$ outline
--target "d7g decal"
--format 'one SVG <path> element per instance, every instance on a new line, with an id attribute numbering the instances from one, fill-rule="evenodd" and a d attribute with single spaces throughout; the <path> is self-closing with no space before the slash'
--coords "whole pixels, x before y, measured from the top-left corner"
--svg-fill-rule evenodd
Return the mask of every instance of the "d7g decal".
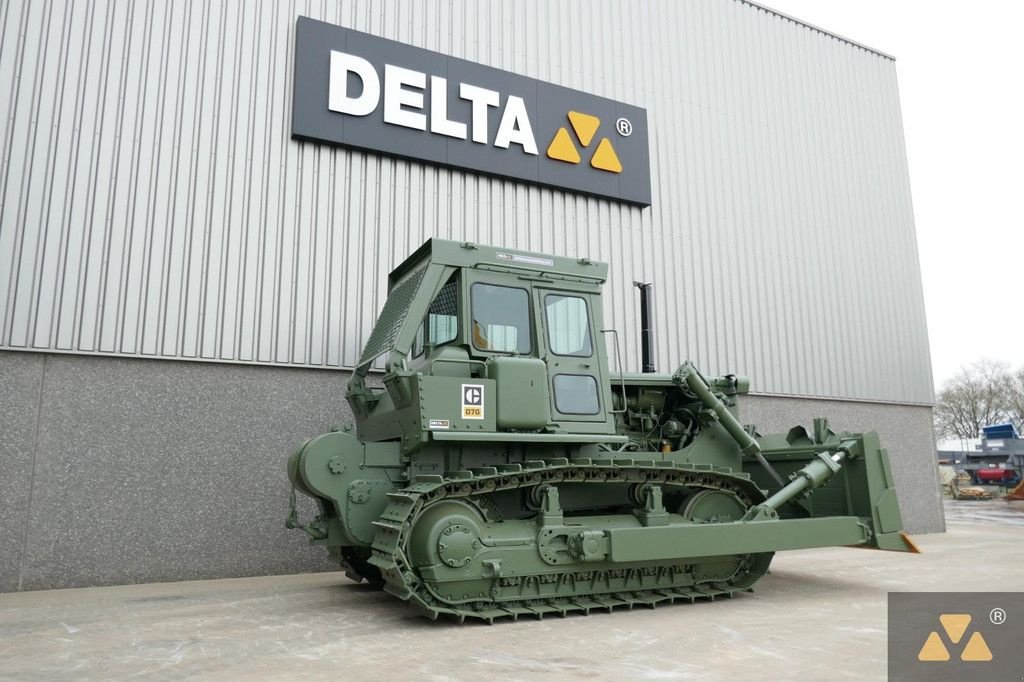
<path id="1" fill-rule="evenodd" d="M 296 28 L 292 136 L 299 139 L 330 143 L 649 206 L 651 201 L 647 122 L 645 109 L 300 16 Z"/>
<path id="2" fill-rule="evenodd" d="M 477 384 L 461 384 L 462 402 L 462 410 L 461 415 L 463 419 L 469 419 L 480 420 L 484 419 L 484 386 Z"/>

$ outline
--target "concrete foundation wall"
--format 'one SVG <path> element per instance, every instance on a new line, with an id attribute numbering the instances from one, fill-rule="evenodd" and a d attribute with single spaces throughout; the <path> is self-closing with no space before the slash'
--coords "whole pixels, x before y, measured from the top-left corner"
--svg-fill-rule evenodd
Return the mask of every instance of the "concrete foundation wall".
<path id="1" fill-rule="evenodd" d="M 308 545 L 302 533 L 284 529 L 288 492 L 285 457 L 299 442 L 351 417 L 343 397 L 348 374 L 340 371 L 0 351 L 0 591 L 8 591 L 303 572 L 332 568 L 323 551 Z M 911 532 L 943 529 L 928 408 L 828 401 L 756 397 L 750 399 L 743 420 L 757 422 L 764 431 L 786 428 L 819 415 L 832 417 L 836 429 L 876 428 L 890 448 L 905 521 Z M 313 507 L 303 500 L 302 515 L 308 519 Z"/>
<path id="2" fill-rule="evenodd" d="M 308 546 L 303 533 L 284 529 L 289 489 L 285 468 L 286 456 L 302 441 L 349 417 L 343 396 L 348 374 L 334 371 L 49 354 L 0 352 L 0 532 L 0 591 L 23 590 L 303 572 L 332 568 L 323 551 Z M 306 503 L 301 510 L 306 519 L 314 507 Z"/>
<path id="3" fill-rule="evenodd" d="M 935 450 L 932 407 L 848 401 L 756 396 L 749 396 L 743 401 L 742 422 L 755 424 L 762 433 L 783 432 L 798 424 L 810 430 L 815 417 L 829 417 L 831 430 L 853 432 L 876 431 L 889 454 L 905 528 L 909 533 L 942 532 L 945 526 Z"/>

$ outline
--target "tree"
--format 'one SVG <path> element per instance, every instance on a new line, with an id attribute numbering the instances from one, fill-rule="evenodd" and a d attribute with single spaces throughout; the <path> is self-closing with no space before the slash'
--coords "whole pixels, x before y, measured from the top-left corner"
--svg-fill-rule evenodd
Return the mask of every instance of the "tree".
<path id="1" fill-rule="evenodd" d="M 1019 432 L 1024 432 L 1024 367 L 1020 367 L 1016 372 L 1011 375 L 1009 383 L 1009 389 L 1007 399 L 1007 410 L 1009 419 L 1014 422 Z"/>
<path id="2" fill-rule="evenodd" d="M 934 410 L 937 435 L 962 439 L 979 438 L 982 426 L 1007 421 L 1011 416 L 1011 406 L 1015 383 L 1024 386 L 1024 368 L 1012 376 L 1007 364 L 983 360 L 961 369 L 958 375 L 943 384 L 939 392 Z"/>

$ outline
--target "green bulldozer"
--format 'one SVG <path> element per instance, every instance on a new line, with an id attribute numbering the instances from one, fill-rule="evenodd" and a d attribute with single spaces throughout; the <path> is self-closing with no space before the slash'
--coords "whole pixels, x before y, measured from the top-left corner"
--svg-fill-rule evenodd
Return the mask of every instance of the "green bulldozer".
<path id="1" fill-rule="evenodd" d="M 608 349 L 619 355 L 619 335 L 604 327 L 602 289 L 609 267 L 602 263 L 431 238 L 389 275 L 389 295 L 362 353 L 346 394 L 356 421 L 306 441 L 287 461 L 293 499 L 287 526 L 302 529 L 356 580 L 364 580 L 415 606 L 428 616 L 487 621 L 714 598 L 748 590 L 768 569 L 775 551 L 837 545 L 915 551 L 903 528 L 888 457 L 876 433 L 833 433 L 824 419 L 815 419 L 811 433 L 799 425 L 782 434 L 763 435 L 738 420 L 738 403 L 750 383 L 740 376 L 706 377 L 688 361 L 671 374 L 653 373 L 650 286 L 640 284 L 644 374 L 611 370 Z M 309 523 L 298 522 L 294 491 L 313 497 L 320 513 Z M 383 360 L 383 375 L 369 372 Z"/>

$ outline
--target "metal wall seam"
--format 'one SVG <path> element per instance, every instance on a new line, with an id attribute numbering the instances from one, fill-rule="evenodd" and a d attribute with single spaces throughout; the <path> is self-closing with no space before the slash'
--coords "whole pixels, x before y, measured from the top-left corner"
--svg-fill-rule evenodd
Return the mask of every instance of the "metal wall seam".
<path id="1" fill-rule="evenodd" d="M 638 364 L 634 279 L 656 283 L 657 364 L 667 370 L 689 356 L 710 372 L 748 373 L 761 393 L 920 403 L 933 400 L 926 325 L 895 70 L 890 58 L 743 0 L 526 3 L 414 3 L 202 2 L 79 5 L 11 0 L 0 13 L 0 108 L 7 114 L 0 136 L 0 348 L 344 368 L 353 366 L 386 292 L 386 272 L 429 235 L 610 261 L 606 324 L 619 329 L 624 359 L 632 370 Z M 648 108 L 654 203 L 647 209 L 395 159 L 290 140 L 293 23 L 306 15 Z"/>

